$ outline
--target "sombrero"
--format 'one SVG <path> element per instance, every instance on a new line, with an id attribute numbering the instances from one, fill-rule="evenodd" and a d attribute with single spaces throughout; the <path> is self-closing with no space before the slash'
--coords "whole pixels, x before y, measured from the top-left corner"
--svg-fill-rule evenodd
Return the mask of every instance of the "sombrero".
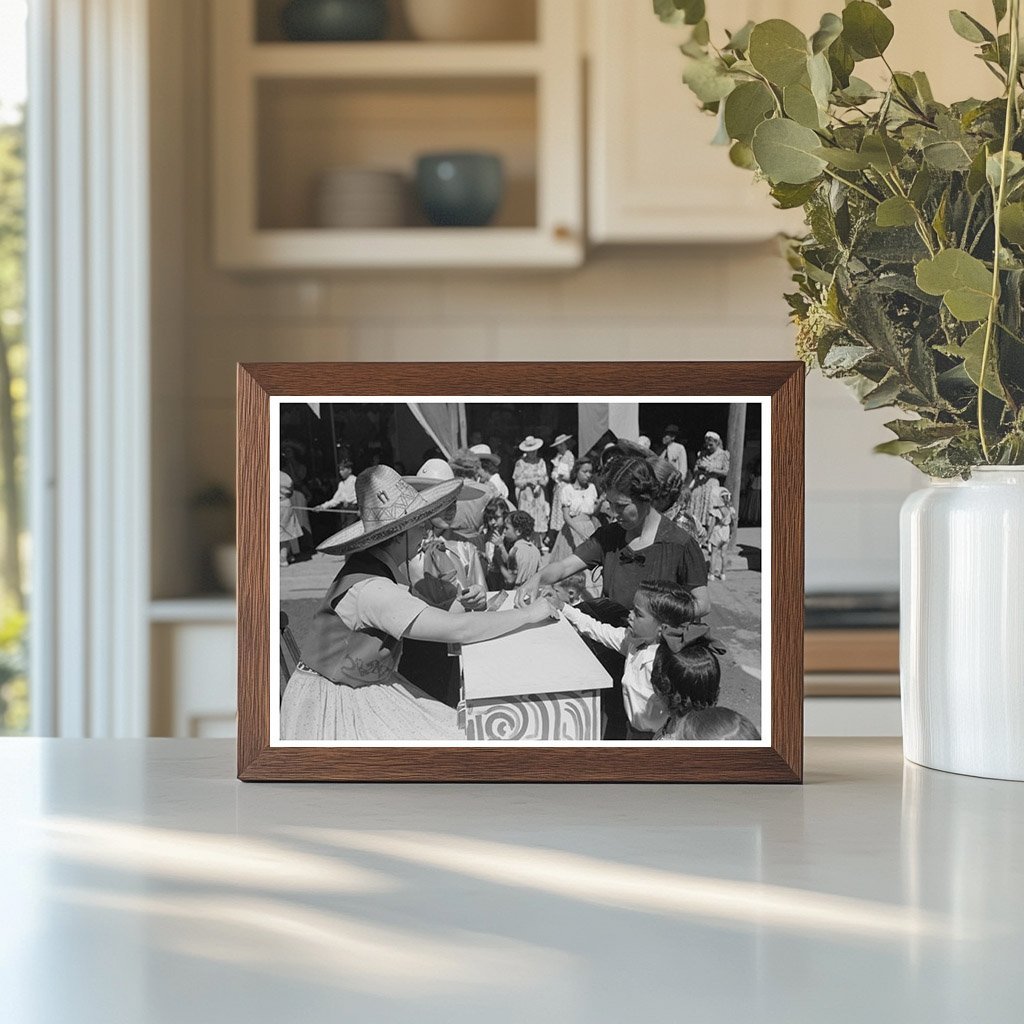
<path id="1" fill-rule="evenodd" d="M 525 452 L 529 452 L 536 451 L 542 447 L 543 443 L 542 439 L 531 436 L 527 436 L 518 446 L 519 450 Z"/>
<path id="2" fill-rule="evenodd" d="M 440 482 L 421 480 L 422 490 L 412 485 L 389 466 L 377 465 L 364 470 L 356 479 L 356 499 L 361 521 L 344 528 L 322 542 L 317 549 L 322 552 L 337 555 L 352 553 L 383 543 L 436 516 L 455 503 L 462 482 L 453 480 Z"/>
<path id="3" fill-rule="evenodd" d="M 574 435 L 564 433 L 557 436 L 551 444 L 551 447 L 556 447 L 560 444 L 572 439 Z"/>
<path id="4" fill-rule="evenodd" d="M 461 488 L 456 491 L 456 498 L 459 502 L 475 500 L 484 497 L 487 493 L 483 486 L 477 486 L 471 481 L 465 478 L 435 478 L 423 477 L 418 474 L 414 477 L 405 477 L 401 478 L 416 490 L 422 492 L 432 487 L 448 482 L 455 482 L 461 484 Z"/>

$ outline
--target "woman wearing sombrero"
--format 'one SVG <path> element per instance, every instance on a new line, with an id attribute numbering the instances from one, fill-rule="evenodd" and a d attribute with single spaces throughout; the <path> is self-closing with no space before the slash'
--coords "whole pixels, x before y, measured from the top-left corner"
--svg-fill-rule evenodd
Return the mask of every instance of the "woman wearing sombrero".
<path id="1" fill-rule="evenodd" d="M 467 613 L 434 608 L 408 592 L 408 564 L 428 535 L 432 521 L 453 508 L 462 482 L 452 479 L 418 491 L 389 467 L 375 465 L 358 475 L 356 489 L 360 521 L 338 532 L 318 547 L 323 552 L 349 556 L 316 612 L 309 635 L 302 643 L 301 659 L 283 691 L 280 713 L 281 740 L 456 740 L 466 738 L 456 723 L 456 711 L 427 695 L 397 672 L 404 638 L 444 643 L 469 643 L 495 638 L 557 614 L 546 601 L 516 611 Z"/>
<path id="2" fill-rule="evenodd" d="M 513 473 L 513 482 L 516 489 L 516 503 L 519 510 L 529 513 L 533 517 L 537 534 L 542 537 L 548 531 L 550 510 L 545 489 L 549 479 L 546 462 L 537 455 L 544 442 L 539 438 L 527 436 L 518 446 L 523 455 L 516 463 Z"/>

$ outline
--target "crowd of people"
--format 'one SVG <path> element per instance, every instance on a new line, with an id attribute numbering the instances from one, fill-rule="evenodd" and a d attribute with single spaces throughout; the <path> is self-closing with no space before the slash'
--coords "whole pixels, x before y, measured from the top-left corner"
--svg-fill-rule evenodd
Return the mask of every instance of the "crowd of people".
<path id="1" fill-rule="evenodd" d="M 442 740 L 463 738 L 457 723 L 458 690 L 445 644 L 493 639 L 531 623 L 561 616 L 579 632 L 614 683 L 602 692 L 602 738 L 613 740 L 757 740 L 756 727 L 738 712 L 718 706 L 723 649 L 703 622 L 711 609 L 709 577 L 724 575 L 734 516 L 731 496 L 724 486 L 731 458 L 717 434 L 709 431 L 691 467 L 675 426 L 669 425 L 656 454 L 647 439 L 610 441 L 601 451 L 575 456 L 570 435 L 560 434 L 547 449 L 543 439 L 529 435 L 520 442 L 509 489 L 499 457 L 484 443 L 426 459 L 414 476 L 377 463 L 354 475 L 351 464 L 342 465 L 334 494 L 311 508 L 295 502 L 297 469 L 293 454 L 281 451 L 281 561 L 290 559 L 310 512 L 350 512 L 353 521 L 319 544 L 319 551 L 347 557 L 315 615 L 300 663 L 282 690 L 281 737 L 287 740 Z M 493 611 L 495 591 L 514 591 L 513 610 Z"/>

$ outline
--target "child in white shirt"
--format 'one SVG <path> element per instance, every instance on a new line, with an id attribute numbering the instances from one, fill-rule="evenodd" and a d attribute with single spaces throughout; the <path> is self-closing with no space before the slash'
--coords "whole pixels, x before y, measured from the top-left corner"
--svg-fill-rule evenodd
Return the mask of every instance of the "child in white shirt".
<path id="1" fill-rule="evenodd" d="M 661 581 L 646 581 L 639 585 L 626 627 L 615 627 L 596 620 L 567 604 L 560 608 L 561 615 L 583 635 L 621 652 L 625 657 L 622 684 L 623 699 L 629 724 L 628 739 L 650 739 L 664 728 L 671 716 L 672 708 L 668 698 L 654 684 L 669 672 L 684 643 L 684 628 L 696 619 L 696 605 L 690 593 L 675 584 Z"/>

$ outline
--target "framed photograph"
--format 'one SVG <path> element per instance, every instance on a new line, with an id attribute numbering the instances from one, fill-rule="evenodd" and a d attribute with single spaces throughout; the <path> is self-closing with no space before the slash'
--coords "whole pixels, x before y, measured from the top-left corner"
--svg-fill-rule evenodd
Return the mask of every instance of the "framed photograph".
<path id="1" fill-rule="evenodd" d="M 410 363 L 249 364 L 238 367 L 238 775 L 241 780 L 377 781 L 800 782 L 802 777 L 804 367 L 799 362 L 607 363 Z"/>

